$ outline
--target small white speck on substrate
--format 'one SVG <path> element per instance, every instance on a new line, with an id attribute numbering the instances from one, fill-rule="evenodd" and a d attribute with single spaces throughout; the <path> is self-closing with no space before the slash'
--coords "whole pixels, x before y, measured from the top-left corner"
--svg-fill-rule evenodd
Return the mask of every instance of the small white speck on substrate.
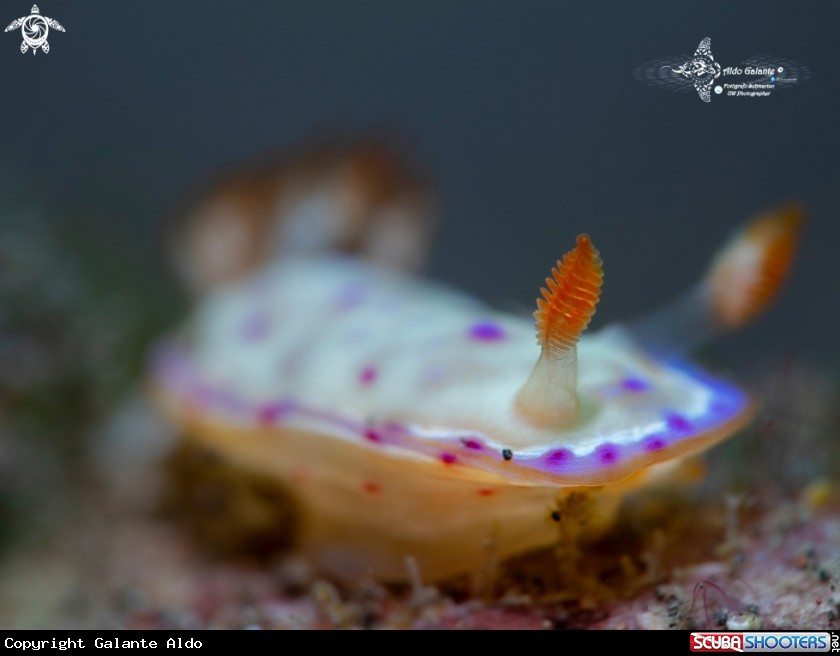
<path id="1" fill-rule="evenodd" d="M 661 611 L 661 607 L 651 607 L 651 610 L 645 611 L 639 614 L 636 618 L 638 625 L 645 630 L 664 630 L 668 628 L 668 622 L 666 617 L 664 617 Z"/>
<path id="2" fill-rule="evenodd" d="M 743 631 L 758 630 L 762 628 L 762 622 L 761 618 L 754 614 L 749 612 L 745 613 L 739 613 L 735 615 L 731 615 L 727 620 L 726 625 L 727 629 L 731 631 Z"/>

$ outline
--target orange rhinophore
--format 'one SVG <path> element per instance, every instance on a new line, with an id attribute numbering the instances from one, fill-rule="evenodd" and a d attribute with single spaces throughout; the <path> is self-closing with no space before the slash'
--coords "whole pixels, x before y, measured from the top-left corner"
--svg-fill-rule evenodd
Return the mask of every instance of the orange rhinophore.
<path id="1" fill-rule="evenodd" d="M 804 215 L 802 208 L 794 205 L 758 217 L 737 234 L 714 262 L 707 277 L 708 282 L 709 300 L 714 318 L 723 328 L 730 329 L 743 326 L 767 308 L 788 276 L 796 249 Z"/>
<path id="2" fill-rule="evenodd" d="M 558 261 L 556 268 L 552 270 L 553 278 L 545 279 L 549 289 L 541 288 L 543 298 L 537 299 L 538 309 L 535 313 L 538 341 L 546 354 L 565 351 L 578 342 L 579 337 L 590 321 L 595 311 L 603 281 L 602 261 L 587 234 L 578 236 L 576 248 L 565 255 L 562 262 Z"/>
<path id="3" fill-rule="evenodd" d="M 515 407 L 524 420 L 534 424 L 555 424 L 568 423 L 574 419 L 579 403 L 577 392 L 577 344 L 581 334 L 590 321 L 599 298 L 603 275 L 602 262 L 588 235 L 578 236 L 577 244 L 552 271 L 553 278 L 546 278 L 548 289 L 541 289 L 543 298 L 538 300 L 538 309 L 535 313 L 538 342 L 543 349 L 527 380 L 517 393 Z"/>

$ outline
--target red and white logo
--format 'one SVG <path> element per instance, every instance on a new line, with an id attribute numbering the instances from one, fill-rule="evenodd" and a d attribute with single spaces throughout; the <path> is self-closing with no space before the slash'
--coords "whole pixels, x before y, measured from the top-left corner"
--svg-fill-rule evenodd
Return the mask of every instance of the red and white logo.
<path id="1" fill-rule="evenodd" d="M 732 633 L 715 632 L 711 633 L 691 633 L 691 651 L 698 652 L 743 652 L 744 639 L 742 633 Z"/>
<path id="2" fill-rule="evenodd" d="M 806 652 L 826 652 L 831 650 L 833 645 L 831 633 L 826 632 L 693 632 L 690 636 L 690 649 L 694 652 Z"/>

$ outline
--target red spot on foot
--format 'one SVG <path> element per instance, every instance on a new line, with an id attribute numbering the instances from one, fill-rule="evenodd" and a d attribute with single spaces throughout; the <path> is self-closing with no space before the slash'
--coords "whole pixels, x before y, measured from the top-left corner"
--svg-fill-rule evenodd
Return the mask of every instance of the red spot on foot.
<path id="1" fill-rule="evenodd" d="M 478 495 L 484 497 L 491 496 L 495 494 L 495 490 L 489 489 L 479 489 L 478 491 Z"/>
<path id="2" fill-rule="evenodd" d="M 440 453 L 440 460 L 446 464 L 454 464 L 457 460 L 455 455 L 450 453 Z"/>
<path id="3" fill-rule="evenodd" d="M 363 484 L 363 490 L 368 493 L 375 495 L 381 493 L 381 487 L 377 484 L 373 482 L 369 481 L 365 481 Z"/>
<path id="4" fill-rule="evenodd" d="M 296 467 L 291 473 L 291 479 L 296 483 L 302 483 L 307 481 L 309 477 L 309 472 L 307 468 L 303 467 Z"/>

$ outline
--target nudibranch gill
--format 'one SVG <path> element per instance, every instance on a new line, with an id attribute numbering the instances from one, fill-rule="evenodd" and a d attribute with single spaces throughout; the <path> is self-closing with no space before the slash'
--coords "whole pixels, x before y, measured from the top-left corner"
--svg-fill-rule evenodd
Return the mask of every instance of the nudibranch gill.
<path id="1" fill-rule="evenodd" d="M 711 336 L 744 323 L 767 305 L 787 275 L 801 221 L 801 210 L 791 206 L 754 220 L 722 250 L 697 288 L 650 318 L 581 337 L 599 300 L 603 276 L 602 261 L 590 238 L 583 234 L 547 280 L 533 321 L 496 311 L 460 293 L 345 256 L 307 255 L 282 257 L 249 278 L 210 293 L 183 332 L 159 346 L 152 361 L 155 398 L 190 439 L 241 467 L 275 477 L 294 489 L 301 511 L 301 542 L 326 567 L 344 576 L 371 574 L 386 581 L 406 579 L 405 557 L 415 558 L 425 579 L 437 580 L 481 567 L 487 538 L 493 539 L 498 559 L 555 542 L 559 535 L 551 514 L 565 494 L 584 488 L 594 491 L 601 525 L 609 525 L 624 491 L 668 476 L 680 458 L 727 438 L 751 420 L 755 406 L 746 392 L 682 359 L 690 349 Z"/>

